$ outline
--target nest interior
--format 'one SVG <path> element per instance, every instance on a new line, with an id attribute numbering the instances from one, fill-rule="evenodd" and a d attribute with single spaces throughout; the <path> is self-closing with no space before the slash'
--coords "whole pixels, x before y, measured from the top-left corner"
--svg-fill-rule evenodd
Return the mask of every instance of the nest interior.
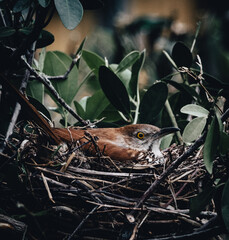
<path id="1" fill-rule="evenodd" d="M 8 147 L 12 157 L 5 156 L 5 161 L 10 163 L 11 168 L 7 167 L 9 180 L 6 175 L 1 183 L 2 193 L 0 199 L 1 203 L 4 207 L 4 214 L 13 217 L 27 226 L 25 232 L 31 239 L 156 239 L 170 236 L 190 233 L 196 228 L 200 227 L 215 215 L 214 206 L 210 205 L 208 211 L 201 212 L 201 216 L 194 219 L 189 216 L 189 200 L 197 194 L 206 176 L 206 172 L 200 152 L 196 152 L 179 165 L 175 170 L 171 172 L 149 196 L 145 197 L 150 187 L 163 173 L 186 149 L 182 146 L 173 145 L 169 148 L 163 151 L 165 162 L 161 164 L 148 163 L 147 161 L 135 162 L 119 162 L 102 155 L 100 151 L 95 158 L 81 151 L 81 146 L 76 143 L 57 146 L 51 144 L 48 137 L 41 131 L 28 131 L 24 129 L 19 129 L 12 139 Z M 87 144 L 93 144 L 89 138 Z"/>

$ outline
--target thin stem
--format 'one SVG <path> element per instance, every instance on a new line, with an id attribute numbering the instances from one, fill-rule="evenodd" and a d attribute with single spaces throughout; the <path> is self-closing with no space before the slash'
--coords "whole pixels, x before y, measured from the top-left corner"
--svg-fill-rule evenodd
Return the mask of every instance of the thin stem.
<path id="1" fill-rule="evenodd" d="M 165 107 L 168 113 L 174 127 L 178 128 L 178 123 L 177 125 L 176 119 L 173 112 L 169 102 L 168 99 L 167 99 L 165 103 Z M 176 134 L 178 138 L 179 143 L 182 144 L 183 144 L 183 142 L 182 137 L 180 131 L 177 131 Z"/>

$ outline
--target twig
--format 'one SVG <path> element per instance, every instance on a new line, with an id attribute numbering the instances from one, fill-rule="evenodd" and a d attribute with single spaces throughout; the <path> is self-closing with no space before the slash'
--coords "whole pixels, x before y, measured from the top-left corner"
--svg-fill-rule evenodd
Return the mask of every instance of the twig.
<path id="1" fill-rule="evenodd" d="M 37 80 L 38 80 L 44 84 L 47 88 L 60 104 L 61 105 L 75 118 L 82 124 L 86 126 L 87 126 L 89 122 L 84 120 L 77 114 L 75 112 L 60 96 L 57 92 L 53 86 L 51 82 L 45 75 L 41 74 L 40 74 L 34 69 L 22 58 L 22 60 L 25 65 L 30 71 L 35 77 L 36 75 Z"/>
<path id="2" fill-rule="evenodd" d="M 99 206 L 95 206 L 89 213 L 80 223 L 73 232 L 68 238 L 67 240 L 71 240 L 77 232 L 87 220 L 89 217 L 91 215 L 95 212 L 98 207 Z"/>
<path id="3" fill-rule="evenodd" d="M 178 128 L 178 123 L 177 125 L 176 119 L 173 113 L 172 109 L 168 100 L 168 98 L 165 103 L 165 107 L 169 115 L 170 119 L 171 120 L 174 127 Z M 177 131 L 176 134 L 178 138 L 179 143 L 182 145 L 183 143 L 182 137 L 180 131 Z"/>
<path id="4" fill-rule="evenodd" d="M 156 237 L 158 238 L 151 238 L 146 240 L 199 240 L 211 238 L 222 233 L 224 229 L 222 226 L 217 226 L 204 230 L 187 234 L 177 236 L 161 237 L 163 238 Z"/>

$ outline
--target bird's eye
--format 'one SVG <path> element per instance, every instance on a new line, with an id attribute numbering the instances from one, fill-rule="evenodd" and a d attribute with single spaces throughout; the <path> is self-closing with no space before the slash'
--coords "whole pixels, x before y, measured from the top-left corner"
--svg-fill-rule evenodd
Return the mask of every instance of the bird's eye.
<path id="1" fill-rule="evenodd" d="M 143 132 L 139 132 L 138 131 L 137 136 L 139 139 L 143 139 L 144 137 L 144 133 Z"/>

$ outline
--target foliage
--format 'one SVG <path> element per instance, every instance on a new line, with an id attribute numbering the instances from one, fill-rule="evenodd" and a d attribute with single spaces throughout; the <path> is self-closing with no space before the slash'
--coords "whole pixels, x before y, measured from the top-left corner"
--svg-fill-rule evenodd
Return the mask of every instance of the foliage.
<path id="1" fill-rule="evenodd" d="M 100 6 L 100 1 L 95 1 L 90 6 L 90 1 L 69 0 L 65 1 L 55 0 L 40 0 L 36 1 L 22 0 L 14 1 L 4 0 L 0 2 L 1 10 L 0 47 L 1 51 L 0 62 L 1 76 L 8 77 L 21 92 L 26 91 L 30 97 L 30 102 L 46 116 L 50 118 L 49 112 L 43 104 L 45 93 L 49 94 L 58 107 L 50 109 L 60 114 L 62 124 L 67 127 L 69 123 L 68 114 L 65 105 L 61 104 L 54 94 L 56 92 L 67 105 L 74 105 L 75 111 L 83 119 L 93 121 L 100 121 L 100 126 L 112 125 L 120 126 L 131 123 L 146 123 L 155 124 L 160 127 L 175 125 L 180 127 L 182 134 L 182 140 L 178 134 L 164 145 L 168 146 L 172 141 L 176 142 L 183 141 L 188 145 L 197 140 L 202 134 L 206 135 L 203 153 L 204 163 L 210 176 L 210 180 L 207 188 L 191 201 L 191 212 L 194 216 L 198 216 L 199 212 L 204 209 L 217 192 L 223 196 L 220 205 L 225 226 L 229 229 L 228 216 L 229 212 L 228 189 L 228 166 L 229 136 L 220 118 L 223 112 L 218 105 L 219 97 L 224 96 L 228 102 L 229 84 L 218 79 L 204 72 L 200 58 L 194 55 L 188 47 L 182 42 L 177 42 L 173 47 L 171 54 L 163 51 L 174 70 L 168 75 L 157 81 L 147 89 L 139 89 L 140 73 L 145 60 L 145 52 L 133 51 L 129 53 L 117 64 L 112 64 L 106 59 L 92 52 L 83 49 L 83 42 L 73 59 L 64 53 L 58 51 L 50 52 L 42 50 L 38 60 L 34 60 L 34 51 L 38 48 L 43 48 L 54 42 L 54 36 L 43 29 L 49 22 L 55 9 L 56 9 L 65 27 L 69 29 L 75 28 L 81 20 L 83 13 L 83 7 L 92 8 Z M 1 79 L 2 83 L 1 96 L 1 110 L 4 114 L 0 122 L 2 134 L 7 135 L 8 131 L 8 124 L 13 114 L 15 100 L 14 96 L 9 96 L 7 88 L 4 84 L 4 80 Z M 96 83 L 101 87 L 90 96 L 83 97 L 79 102 L 74 99 L 84 83 Z M 79 76 L 80 66 L 79 61 L 80 55 L 91 71 L 79 84 Z M 27 69 L 24 60 L 37 71 L 40 75 L 51 81 L 44 85 L 36 75 L 31 74 L 31 70 Z M 216 157 L 224 167 L 225 165 L 225 173 L 220 175 L 214 164 Z M 178 76 L 180 81 L 175 81 L 173 76 Z M 172 85 L 176 91 L 168 91 Z M 15 169 L 11 169 L 11 173 L 15 175 Z M 54 86 L 54 91 L 47 85 Z M 74 124 L 81 124 L 78 119 Z M 2 145 L 4 150 L 5 138 Z M 223 190 L 218 186 L 224 186 Z M 22 113 L 20 118 L 24 118 Z"/>

